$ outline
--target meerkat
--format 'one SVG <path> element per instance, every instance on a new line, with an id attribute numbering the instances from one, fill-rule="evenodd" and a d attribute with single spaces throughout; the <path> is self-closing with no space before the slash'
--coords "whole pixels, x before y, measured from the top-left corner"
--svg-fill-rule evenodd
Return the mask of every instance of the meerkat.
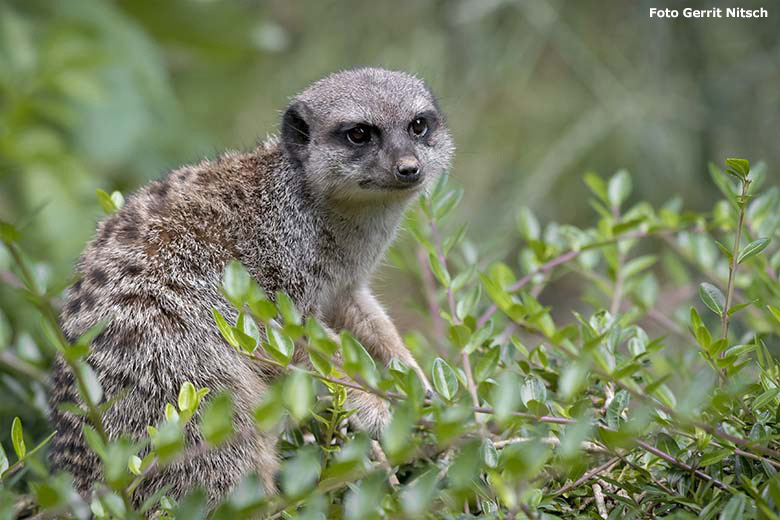
<path id="1" fill-rule="evenodd" d="M 449 167 L 454 147 L 436 99 L 424 82 L 406 73 L 367 67 L 336 73 L 321 79 L 295 97 L 283 113 L 280 132 L 247 153 L 229 152 L 216 159 L 182 167 L 136 191 L 119 211 L 104 219 L 77 264 L 78 281 L 67 291 L 61 319 L 65 336 L 71 341 L 102 321 L 110 324 L 92 343 L 88 361 L 104 390 L 104 401 L 125 394 L 102 415 L 109 438 L 125 434 L 137 439 L 145 437 L 147 426 L 162 423 L 166 402 L 175 403 L 180 386 L 187 381 L 215 392 L 229 389 L 234 400 L 236 434 L 225 445 L 158 469 L 137 488 L 134 499 L 139 502 L 167 484 L 167 495 L 178 498 L 197 486 L 204 487 L 213 506 L 245 476 L 256 471 L 269 494 L 274 492 L 276 437 L 257 431 L 251 413 L 276 374 L 236 351 L 223 340 L 211 316 L 213 307 L 230 320 L 237 314 L 220 291 L 223 270 L 231 259 L 239 260 L 269 296 L 281 290 L 289 295 L 303 315 L 315 316 L 332 331 L 347 329 L 358 339 L 381 366 L 396 358 L 421 373 L 392 322 L 369 288 L 370 277 L 394 236 L 407 205 Z M 59 359 L 53 370 L 52 414 L 56 431 L 50 456 L 54 467 L 72 473 L 78 491 L 86 496 L 101 477 L 100 463 L 82 437 L 82 418 L 57 407 L 62 403 L 79 401 L 76 385 L 65 363 Z M 388 404 L 371 394 L 352 391 L 348 398 L 360 426 L 376 436 L 388 420 Z M 186 429 L 186 444 L 195 447 L 203 442 L 195 420 Z"/>

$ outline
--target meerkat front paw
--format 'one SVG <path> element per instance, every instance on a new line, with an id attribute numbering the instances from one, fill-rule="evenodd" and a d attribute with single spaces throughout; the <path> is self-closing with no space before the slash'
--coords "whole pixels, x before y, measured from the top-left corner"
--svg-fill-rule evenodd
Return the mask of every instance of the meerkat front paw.
<path id="1" fill-rule="evenodd" d="M 378 439 L 381 435 L 390 420 L 390 412 L 388 403 L 383 399 L 373 394 L 355 390 L 350 392 L 349 396 L 346 403 L 346 408 L 354 411 L 349 420 L 351 425 L 355 428 L 366 432 L 373 438 Z"/>

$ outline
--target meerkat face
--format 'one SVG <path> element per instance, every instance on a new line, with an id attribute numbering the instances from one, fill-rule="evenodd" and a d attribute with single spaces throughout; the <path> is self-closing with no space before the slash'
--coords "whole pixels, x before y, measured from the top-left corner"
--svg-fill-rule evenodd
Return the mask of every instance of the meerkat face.
<path id="1" fill-rule="evenodd" d="M 409 74 L 378 69 L 357 69 L 334 74 L 317 82 L 294 99 L 284 114 L 281 135 L 285 151 L 302 169 L 310 186 L 317 192 L 329 198 L 349 202 L 359 202 L 393 198 L 407 198 L 428 186 L 449 166 L 453 151 L 453 144 L 442 114 L 432 94 L 423 82 Z"/>

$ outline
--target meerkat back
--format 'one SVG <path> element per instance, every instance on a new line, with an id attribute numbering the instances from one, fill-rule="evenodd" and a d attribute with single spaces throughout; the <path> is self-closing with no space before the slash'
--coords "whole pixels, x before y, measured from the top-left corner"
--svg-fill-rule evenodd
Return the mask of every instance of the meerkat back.
<path id="1" fill-rule="evenodd" d="M 180 387 L 185 381 L 214 390 L 228 390 L 233 394 L 237 415 L 238 434 L 227 445 L 158 470 L 138 488 L 137 498 L 144 498 L 164 484 L 171 486 L 168 494 L 175 497 L 204 483 L 212 502 L 222 496 L 247 473 L 258 471 L 270 491 L 276 463 L 272 447 L 275 441 L 256 433 L 251 422 L 251 408 L 264 391 L 265 383 L 235 351 L 224 343 L 213 324 L 212 307 L 229 317 L 233 312 L 217 289 L 226 261 L 238 255 L 231 237 L 244 225 L 230 212 L 249 197 L 243 177 L 227 174 L 230 169 L 246 168 L 246 160 L 257 164 L 258 158 L 231 154 L 219 160 L 177 170 L 130 197 L 124 207 L 101 223 L 94 239 L 88 244 L 77 266 L 78 281 L 68 290 L 61 318 L 64 333 L 71 343 L 92 327 L 103 323 L 106 327 L 91 344 L 91 352 L 86 361 L 97 376 L 106 400 L 121 396 L 101 417 L 107 434 L 113 440 L 124 434 L 137 441 L 146 435 L 147 427 L 162 422 L 166 403 L 175 403 Z M 68 470 L 74 475 L 76 487 L 84 495 L 101 476 L 97 456 L 86 447 L 82 431 L 83 417 L 61 410 L 60 403 L 80 403 L 76 383 L 62 359 L 54 365 L 53 420 L 57 429 L 50 455 L 54 467 Z M 195 425 L 188 424 L 186 432 L 188 446 L 198 446 L 202 441 Z"/>

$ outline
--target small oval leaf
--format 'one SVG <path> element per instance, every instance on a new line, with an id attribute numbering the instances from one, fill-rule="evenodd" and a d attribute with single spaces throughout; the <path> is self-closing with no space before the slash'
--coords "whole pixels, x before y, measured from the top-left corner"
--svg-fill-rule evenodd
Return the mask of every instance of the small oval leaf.
<path id="1" fill-rule="evenodd" d="M 700 284 L 699 289 L 699 294 L 701 299 L 706 306 L 715 313 L 722 317 L 725 306 L 725 298 L 722 292 L 718 288 L 711 284 L 705 282 Z"/>
<path id="2" fill-rule="evenodd" d="M 760 253 L 768 246 L 770 242 L 770 238 L 760 238 L 746 245 L 738 255 L 737 262 L 740 263 Z"/>
<path id="3" fill-rule="evenodd" d="M 446 361 L 438 357 L 433 361 L 432 374 L 433 384 L 438 393 L 447 400 L 452 400 L 458 389 L 458 381 L 454 371 L 450 365 Z"/>
<path id="4" fill-rule="evenodd" d="M 26 454 L 26 446 L 23 437 L 23 430 L 20 418 L 17 415 L 12 422 L 11 435 L 13 448 L 18 458 L 23 459 Z"/>

